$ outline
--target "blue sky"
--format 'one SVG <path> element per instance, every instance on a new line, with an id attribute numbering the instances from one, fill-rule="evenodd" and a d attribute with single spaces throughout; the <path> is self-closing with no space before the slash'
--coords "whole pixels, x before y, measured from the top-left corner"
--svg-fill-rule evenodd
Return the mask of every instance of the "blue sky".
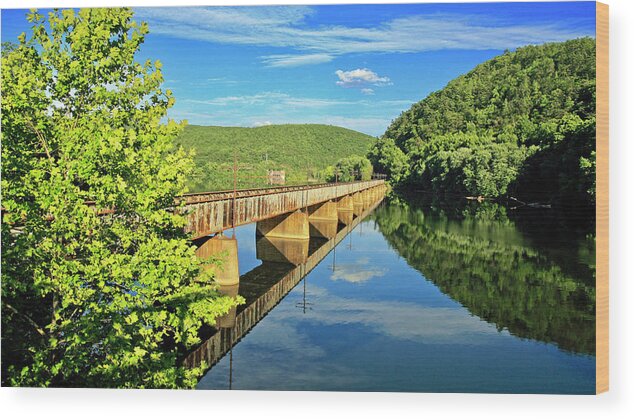
<path id="1" fill-rule="evenodd" d="M 139 55 L 139 60 L 158 59 L 162 62 L 166 87 L 173 90 L 177 102 L 169 116 L 178 120 L 187 119 L 191 124 L 245 126 L 285 123 L 319 123 L 343 126 L 373 135 L 381 135 L 391 121 L 414 103 L 480 63 L 501 53 L 524 45 L 565 40 L 595 34 L 595 2 L 543 2 L 539 3 L 483 3 L 293 6 L 135 8 L 136 18 L 148 22 L 150 31 Z M 21 32 L 29 30 L 24 10 L 2 10 L 2 41 L 14 41 Z"/>

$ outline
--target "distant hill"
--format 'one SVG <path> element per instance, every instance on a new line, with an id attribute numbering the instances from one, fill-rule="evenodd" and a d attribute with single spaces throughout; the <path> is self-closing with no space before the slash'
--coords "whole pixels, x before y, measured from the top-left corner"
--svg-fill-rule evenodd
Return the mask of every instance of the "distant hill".
<path id="1" fill-rule="evenodd" d="M 266 185 L 266 175 L 268 170 L 286 170 L 286 183 L 298 183 L 316 179 L 317 173 L 330 165 L 334 165 L 339 159 L 353 155 L 364 156 L 368 151 L 375 137 L 341 127 L 313 124 L 286 124 L 250 128 L 189 125 L 185 129 L 175 141 L 188 149 L 195 149 L 196 173 L 189 185 L 192 192 L 212 190 L 233 188 L 233 154 L 237 152 L 238 162 L 238 188 L 246 188 Z"/>

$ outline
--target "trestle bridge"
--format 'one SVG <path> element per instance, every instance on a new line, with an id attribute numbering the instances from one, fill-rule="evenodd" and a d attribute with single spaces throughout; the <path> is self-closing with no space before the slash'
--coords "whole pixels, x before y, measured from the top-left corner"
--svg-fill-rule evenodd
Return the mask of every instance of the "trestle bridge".
<path id="1" fill-rule="evenodd" d="M 237 276 L 237 282 L 231 282 L 226 274 L 220 282 L 220 293 L 232 296 L 238 295 L 245 297 L 246 303 L 232 309 L 229 313 L 217 320 L 216 328 L 210 336 L 206 337 L 202 344 L 186 357 L 183 364 L 188 367 L 199 367 L 203 362 L 209 367 L 213 366 L 226 354 L 299 283 L 368 215 L 379 205 L 382 199 L 385 186 L 377 183 L 374 187 L 377 194 L 368 194 L 368 199 L 362 205 L 358 200 L 351 219 L 344 215 L 344 223 L 339 218 L 324 219 L 308 218 L 311 237 L 301 239 L 256 235 L 256 257 L 263 263 L 240 277 L 237 273 L 237 253 L 235 257 L 235 270 L 231 269 L 232 273 Z M 217 251 L 214 237 L 203 241 L 199 248 L 200 255 L 206 257 Z"/>

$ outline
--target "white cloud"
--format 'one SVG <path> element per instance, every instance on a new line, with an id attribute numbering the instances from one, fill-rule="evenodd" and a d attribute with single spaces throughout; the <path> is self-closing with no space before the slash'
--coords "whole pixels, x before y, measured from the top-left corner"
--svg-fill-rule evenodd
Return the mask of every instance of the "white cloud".
<path id="1" fill-rule="evenodd" d="M 492 18 L 457 15 L 413 15 L 383 22 L 372 27 L 360 27 L 336 25 L 307 26 L 304 19 L 314 12 L 310 7 L 281 6 L 277 7 L 202 7 L 142 8 L 135 9 L 138 18 L 149 22 L 151 33 L 175 37 L 220 43 L 291 48 L 298 54 L 287 54 L 277 58 L 269 56 L 262 57 L 265 63 L 272 66 L 305 65 L 325 62 L 335 56 L 353 53 L 408 53 L 448 49 L 494 49 L 501 50 L 531 44 L 565 40 L 594 34 L 563 18 L 559 22 L 550 24 L 529 24 L 515 25 L 501 24 Z"/>
<path id="2" fill-rule="evenodd" d="M 276 101 L 283 100 L 289 97 L 289 95 L 275 92 L 264 92 L 252 95 L 229 96 L 213 98 L 206 100 L 185 100 L 184 102 L 216 106 L 221 106 L 234 105 L 238 104 L 243 105 L 257 105 L 266 103 L 272 100 Z"/>
<path id="3" fill-rule="evenodd" d="M 379 277 L 385 274 L 385 271 L 380 269 L 372 270 L 351 270 L 345 267 L 337 267 L 337 269 L 331 276 L 331 280 L 343 280 L 347 282 L 354 283 L 362 283 L 367 281 L 375 277 Z"/>
<path id="4" fill-rule="evenodd" d="M 272 122 L 267 120 L 268 121 L 255 121 L 252 125 L 255 127 L 259 127 L 272 125 Z"/>
<path id="5" fill-rule="evenodd" d="M 381 77 L 376 73 L 366 68 L 358 69 L 347 71 L 337 70 L 335 73 L 339 79 L 336 84 L 345 87 L 353 87 L 362 86 L 370 84 L 376 86 L 383 86 L 392 84 L 388 77 Z"/>
<path id="6" fill-rule="evenodd" d="M 285 93 L 273 92 L 264 92 L 251 95 L 229 96 L 213 98 L 206 100 L 185 100 L 185 102 L 215 106 L 219 106 L 223 107 L 229 105 L 253 105 L 272 104 L 280 106 L 291 106 L 297 108 L 317 108 L 342 105 L 360 105 L 363 101 L 353 101 L 319 98 L 295 97 Z"/>
<path id="7" fill-rule="evenodd" d="M 170 23 L 191 21 L 192 27 L 232 29 L 235 33 L 243 30 L 247 32 L 248 27 L 279 26 L 296 25 L 302 22 L 305 18 L 314 12 L 311 8 L 303 6 L 244 7 L 212 7 L 143 7 L 135 9 L 136 15 L 155 23 L 166 25 Z"/>
<path id="8" fill-rule="evenodd" d="M 343 280 L 352 283 L 362 283 L 376 277 L 380 277 L 386 275 L 386 269 L 371 266 L 369 258 L 359 258 L 356 262 L 347 264 L 341 264 L 337 265 L 336 269 L 330 277 L 331 280 Z"/>
<path id="9" fill-rule="evenodd" d="M 362 88 L 361 91 L 364 95 L 374 95 L 375 93 L 373 89 L 369 88 Z"/>

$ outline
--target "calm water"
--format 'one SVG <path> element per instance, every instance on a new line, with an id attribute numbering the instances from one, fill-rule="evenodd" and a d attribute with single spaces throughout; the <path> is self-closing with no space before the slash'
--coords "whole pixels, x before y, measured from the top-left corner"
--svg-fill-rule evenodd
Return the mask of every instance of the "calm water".
<path id="1" fill-rule="evenodd" d="M 590 214 L 557 214 L 552 210 L 511 210 L 491 204 L 451 207 L 400 201 L 382 204 L 353 229 L 325 258 L 207 372 L 197 387 L 201 389 L 229 389 L 454 392 L 559 393 L 593 393 L 595 380 L 594 333 L 594 242 Z M 266 273 L 269 266 L 288 271 L 295 267 L 261 263 L 256 257 L 255 225 L 237 229 L 241 275 L 256 269 Z M 310 243 L 311 252 L 321 244 Z"/>

